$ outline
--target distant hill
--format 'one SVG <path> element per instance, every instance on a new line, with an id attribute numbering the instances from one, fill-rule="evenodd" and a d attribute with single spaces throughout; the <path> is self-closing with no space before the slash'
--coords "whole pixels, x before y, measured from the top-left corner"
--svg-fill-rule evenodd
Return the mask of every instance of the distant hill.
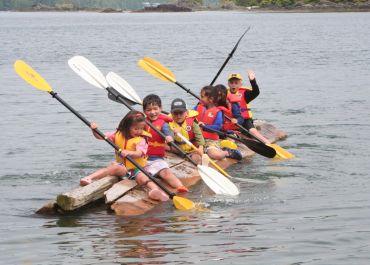
<path id="1" fill-rule="evenodd" d="M 142 9 L 146 5 L 155 5 L 171 3 L 177 1 L 161 0 L 142 0 L 144 1 L 138 0 L 85 0 L 0 0 L 0 10 L 41 10 L 77 10 L 92 9 L 90 10 L 99 9 L 104 9 L 108 8 L 126 10 L 135 10 Z"/>

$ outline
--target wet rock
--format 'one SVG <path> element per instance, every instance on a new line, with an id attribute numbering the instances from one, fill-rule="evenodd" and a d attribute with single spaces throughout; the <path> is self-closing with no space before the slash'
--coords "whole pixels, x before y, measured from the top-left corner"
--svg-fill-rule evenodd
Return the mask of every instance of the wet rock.
<path id="1" fill-rule="evenodd" d="M 155 7 L 145 7 L 144 9 L 136 11 L 137 12 L 192 12 L 192 10 L 191 8 L 179 6 L 171 4 L 162 4 Z"/>

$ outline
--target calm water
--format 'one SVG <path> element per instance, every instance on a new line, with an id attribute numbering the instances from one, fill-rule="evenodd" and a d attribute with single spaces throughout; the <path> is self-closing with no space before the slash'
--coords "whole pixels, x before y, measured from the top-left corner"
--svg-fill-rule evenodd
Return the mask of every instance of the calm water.
<path id="1" fill-rule="evenodd" d="M 0 91 L 1 134 L 0 203 L 0 264 L 7 264 L 296 264 L 369 264 L 370 236 L 369 164 L 368 159 L 370 119 L 369 91 L 370 75 L 370 13 L 308 14 L 269 14 L 200 12 L 176 14 L 0 13 L 0 73 L 2 84 Z M 248 164 L 236 165 L 228 171 L 234 176 L 267 180 L 264 184 L 239 183 L 242 195 L 233 199 L 208 196 L 205 186 L 197 186 L 189 196 L 193 200 L 209 204 L 210 212 L 182 212 L 174 210 L 170 204 L 162 206 L 144 216 L 125 218 L 108 214 L 103 206 L 74 215 L 48 218 L 33 214 L 35 210 L 58 194 L 76 187 L 80 178 L 107 164 L 113 157 L 111 148 L 103 142 L 96 141 L 85 126 L 47 93 L 39 91 L 26 84 L 12 71 L 15 59 L 27 60 L 50 84 L 59 95 L 89 119 L 97 122 L 103 130 L 113 129 L 126 111 L 122 106 L 107 100 L 105 92 L 90 86 L 68 69 L 67 60 L 74 55 L 85 55 L 104 72 L 113 71 L 125 78 L 142 97 L 151 92 L 160 94 L 167 109 L 173 97 L 184 97 L 191 106 L 196 101 L 173 84 L 154 79 L 136 66 L 137 60 L 145 56 L 154 57 L 172 70 L 178 81 L 196 92 L 210 82 L 239 37 L 248 25 L 252 27 L 219 79 L 223 83 L 228 73 L 254 69 L 262 94 L 253 104 L 256 118 L 264 119 L 289 133 L 289 138 L 280 144 L 298 156 L 296 160 L 276 162 L 255 155 Z"/>

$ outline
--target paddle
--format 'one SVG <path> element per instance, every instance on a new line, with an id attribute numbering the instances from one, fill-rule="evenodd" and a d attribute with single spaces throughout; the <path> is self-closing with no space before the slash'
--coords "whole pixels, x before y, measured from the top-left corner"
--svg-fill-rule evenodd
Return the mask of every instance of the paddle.
<path id="1" fill-rule="evenodd" d="M 75 56 L 68 61 L 69 66 L 82 78 L 94 86 L 101 89 L 105 89 L 119 101 L 124 104 L 130 109 L 133 108 L 120 99 L 128 99 L 124 96 L 130 97 L 130 100 L 135 100 L 138 105 L 142 102 L 139 97 L 129 84 L 116 74 L 112 72 L 108 73 L 107 77 L 105 78 L 98 68 L 86 58 L 81 56 Z M 200 175 L 205 182 L 216 194 L 235 195 L 234 190 L 238 188 L 229 180 L 216 171 L 211 174 L 210 171 L 205 171 Z M 183 154 L 183 157 L 187 157 L 193 165 L 197 166 L 199 172 L 199 167 L 193 159 L 174 143 L 170 143 L 170 145 Z M 165 136 L 153 124 L 146 120 L 146 122 L 149 126 L 164 138 Z M 212 185 L 208 185 L 209 181 L 206 180 L 214 178 Z M 115 87 L 110 87 L 110 81 Z M 226 190 L 227 187 L 233 187 L 232 189 Z M 122 79 L 125 82 L 121 82 Z"/>
<path id="2" fill-rule="evenodd" d="M 199 96 L 198 96 L 178 82 L 177 82 L 175 77 L 173 73 L 168 69 L 157 61 L 149 57 L 145 57 L 144 59 L 139 60 L 138 65 L 146 71 L 159 79 L 174 83 L 183 89 L 197 99 L 200 100 Z M 291 157 L 292 155 L 287 151 L 275 144 L 267 145 L 260 140 L 239 124 L 236 124 L 238 128 L 239 128 L 244 132 L 257 140 L 264 146 L 266 152 L 271 152 L 270 148 L 275 149 L 276 154 L 282 158 Z M 258 152 L 258 150 L 263 150 L 262 145 L 261 148 L 253 150 L 260 155 L 267 156 L 262 153 Z M 226 119 L 231 120 L 231 118 L 225 115 Z M 249 146 L 245 144 L 252 149 L 253 145 Z"/>
<path id="3" fill-rule="evenodd" d="M 122 90 L 126 92 L 126 94 L 130 94 L 131 98 L 137 98 L 140 102 L 137 102 L 137 104 L 142 104 L 139 96 L 137 94 L 133 88 L 122 78 L 116 74 L 112 72 L 108 73 L 108 74 L 106 78 L 109 84 L 114 88 L 119 87 L 119 90 Z M 177 145 L 173 142 L 170 142 L 169 145 L 173 147 L 179 152 L 182 154 L 182 158 L 187 157 L 192 164 L 196 166 L 197 166 L 197 163 L 185 152 Z M 215 168 L 219 171 L 224 175 L 228 177 L 232 178 L 230 175 L 221 168 L 214 162 L 212 161 Z M 159 130 L 154 126 L 150 126 L 163 138 L 165 138 L 165 135 Z M 190 112 L 195 112 L 197 116 L 197 112 L 193 110 L 190 110 Z M 130 109 L 133 109 L 129 106 L 125 105 Z M 153 125 L 149 122 L 148 123 L 149 125 Z M 119 98 L 117 101 L 119 102 Z M 195 146 L 194 147 L 198 150 Z"/>
<path id="4" fill-rule="evenodd" d="M 220 171 L 223 175 L 232 179 L 234 179 L 245 182 L 264 183 L 263 181 L 256 180 L 252 179 L 242 178 L 237 178 L 233 177 L 226 172 L 218 165 L 211 159 L 209 157 L 206 153 L 202 157 L 202 164 L 210 162 L 216 169 Z M 187 145 L 191 146 L 194 150 L 198 151 L 198 148 L 187 139 L 180 133 L 177 133 L 177 137 L 178 135 Z"/>
<path id="5" fill-rule="evenodd" d="M 247 146 L 253 151 L 262 155 L 269 158 L 272 158 L 276 156 L 276 152 L 274 149 L 263 144 L 250 139 L 243 138 L 239 138 L 218 130 L 212 129 L 203 125 L 199 126 L 203 128 L 202 129 L 207 131 L 214 132 L 222 136 L 227 137 L 234 140 L 242 143 Z"/>
<path id="6" fill-rule="evenodd" d="M 199 149 L 187 139 L 180 133 L 178 132 L 176 135 L 179 137 L 188 145 L 194 150 L 198 152 L 199 152 Z M 230 178 L 231 176 L 226 172 L 212 160 L 207 155 L 209 162 L 219 171 L 225 176 Z"/>
<path id="7" fill-rule="evenodd" d="M 193 96 L 199 100 L 200 100 L 200 98 L 188 89 L 187 89 L 182 85 L 177 82 L 175 77 L 173 73 L 168 69 L 162 65 L 158 62 L 151 58 L 145 57 L 145 58 L 140 60 L 139 62 L 139 66 L 141 67 L 149 73 L 161 79 L 161 80 L 165 80 L 176 84 L 182 88 Z M 246 141 L 245 144 L 251 149 L 257 153 L 264 156 L 271 158 L 271 156 L 272 148 L 267 146 L 263 144 L 258 145 L 255 141 L 251 142 Z"/>
<path id="8" fill-rule="evenodd" d="M 232 57 L 238 46 L 241 40 L 244 36 L 250 29 L 250 27 L 248 27 L 248 28 L 239 39 L 238 41 L 227 58 L 223 64 L 210 84 L 212 86 L 224 68 L 228 62 Z M 281 158 L 288 159 L 294 158 L 294 155 L 289 152 L 283 148 L 276 144 L 266 144 L 267 145 L 275 149 L 277 156 Z M 239 124 L 236 124 L 237 127 L 246 134 L 250 137 L 254 138 L 255 139 L 264 144 L 265 144 L 264 142 L 256 136 L 250 133 L 249 131 Z M 228 120 L 232 120 L 229 117 L 225 116 Z"/>
<path id="9" fill-rule="evenodd" d="M 249 26 L 239 39 L 238 41 L 225 61 L 219 70 L 214 78 L 210 84 L 212 86 L 215 82 L 222 71 L 228 62 L 232 57 L 238 46 L 240 42 L 244 36 L 250 29 L 250 27 Z"/>
<path id="10" fill-rule="evenodd" d="M 237 123 L 235 125 L 239 128 L 242 133 L 250 137 L 255 139 L 260 143 L 271 148 L 275 150 L 275 155 L 278 157 L 285 159 L 291 159 L 295 157 L 295 156 L 280 146 L 276 144 L 266 144 L 260 139 L 256 136 L 252 134 L 245 128 L 241 125 Z M 226 118 L 231 121 L 231 118 L 225 115 Z"/>
<path id="11" fill-rule="evenodd" d="M 83 122 L 89 127 L 91 123 L 87 120 L 67 103 L 59 97 L 57 93 L 53 91 L 50 85 L 30 66 L 23 61 L 17 60 L 14 65 L 15 70 L 18 75 L 28 83 L 34 87 L 38 89 L 49 93 L 52 97 L 56 99 L 69 110 L 74 114 Z M 182 210 L 188 210 L 194 208 L 194 203 L 191 201 L 185 198 L 177 196 L 172 192 L 165 188 L 158 180 L 154 178 L 149 174 L 133 159 L 129 156 L 125 157 L 133 164 L 143 173 L 150 179 L 160 187 L 163 191 L 167 193 L 172 200 L 176 208 Z M 122 150 L 117 145 L 112 142 L 98 129 L 94 129 L 94 131 L 116 150 L 120 154 Z"/>

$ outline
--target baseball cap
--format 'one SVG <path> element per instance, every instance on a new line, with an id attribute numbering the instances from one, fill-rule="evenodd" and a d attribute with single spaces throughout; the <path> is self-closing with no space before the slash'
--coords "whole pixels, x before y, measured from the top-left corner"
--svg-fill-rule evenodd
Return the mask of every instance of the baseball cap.
<path id="1" fill-rule="evenodd" d="M 187 107 L 185 101 L 179 98 L 177 98 L 173 100 L 171 104 L 171 112 L 178 111 L 187 111 Z"/>
<path id="2" fill-rule="evenodd" d="M 237 79 L 242 80 L 242 76 L 238 73 L 233 73 L 228 76 L 228 80 L 233 79 Z"/>

